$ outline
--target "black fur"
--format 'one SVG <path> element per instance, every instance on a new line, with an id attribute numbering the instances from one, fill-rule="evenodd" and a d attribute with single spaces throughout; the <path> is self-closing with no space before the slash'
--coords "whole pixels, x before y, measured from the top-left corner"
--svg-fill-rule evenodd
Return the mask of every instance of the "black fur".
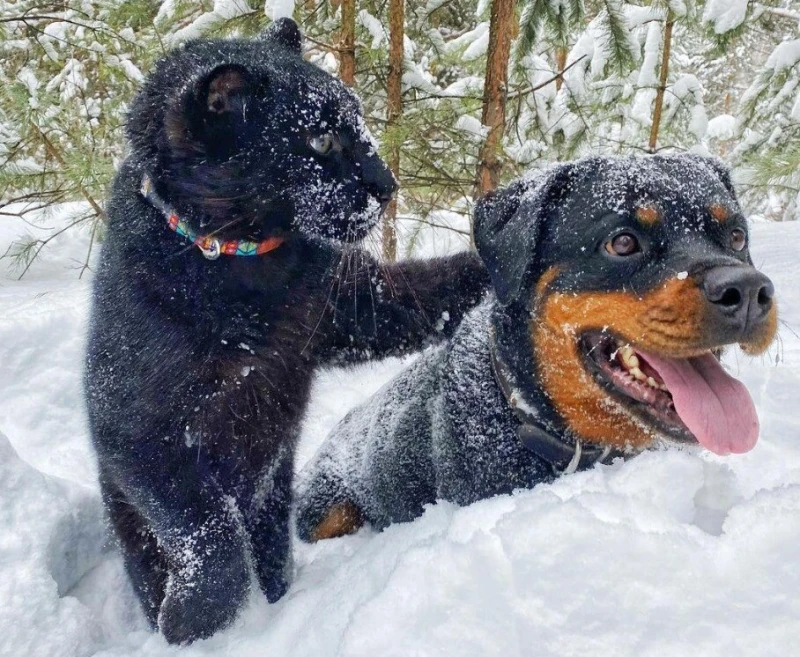
<path id="1" fill-rule="evenodd" d="M 465 311 L 479 300 L 489 278 L 475 255 L 383 266 L 356 246 L 339 246 L 328 238 L 353 242 L 375 223 L 396 184 L 364 131 L 358 100 L 347 88 L 299 57 L 299 32 L 292 21 L 281 21 L 262 38 L 254 41 L 197 41 L 161 60 L 131 107 L 128 131 L 132 152 L 120 169 L 108 205 L 109 225 L 96 278 L 86 369 L 86 396 L 103 497 L 123 552 L 126 567 L 149 621 L 171 642 L 182 643 L 209 636 L 232 621 L 248 593 L 251 564 L 266 598 L 274 602 L 286 592 L 291 571 L 289 522 L 294 450 L 315 369 L 323 365 L 349 363 L 412 351 L 450 334 Z M 264 256 L 205 259 L 199 250 L 167 228 L 166 217 L 138 192 L 144 173 L 153 177 L 157 193 L 200 233 L 214 233 L 224 239 L 284 237 L 283 245 Z M 336 135 L 337 147 L 324 156 L 310 148 L 309 138 L 327 133 Z"/>
<path id="2" fill-rule="evenodd" d="M 316 532 L 332 507 L 348 504 L 353 515 L 378 528 L 419 517 L 425 505 L 443 499 L 462 505 L 550 480 L 557 474 L 552 462 L 525 448 L 519 430 L 525 426 L 504 395 L 493 371 L 489 335 L 494 334 L 498 357 L 510 370 L 515 391 L 526 405 L 529 426 L 556 438 L 574 451 L 576 439 L 544 390 L 537 366 L 542 357 L 532 349 L 530 331 L 537 318 L 533 291 L 544 272 L 557 272 L 547 290 L 569 292 L 626 290 L 635 293 L 654 289 L 683 269 L 697 276 L 718 266 L 753 272 L 747 249 L 737 253 L 728 246 L 731 229 L 746 229 L 726 171 L 717 161 L 690 156 L 619 159 L 594 158 L 562 165 L 517 182 L 483 200 L 475 210 L 475 239 L 477 248 L 490 272 L 494 292 L 468 315 L 449 342 L 429 352 L 354 411 L 334 429 L 298 479 L 296 530 L 303 540 L 317 540 Z M 640 257 L 616 258 L 605 251 L 604 242 L 619 229 L 638 234 L 647 247 Z M 656 202 L 667 218 L 646 230 L 634 217 L 634 207 Z M 708 215 L 709 204 L 723 202 L 733 215 L 722 225 Z M 738 342 L 714 324 L 707 331 L 714 344 Z M 548 363 L 558 372 L 561 363 Z"/>

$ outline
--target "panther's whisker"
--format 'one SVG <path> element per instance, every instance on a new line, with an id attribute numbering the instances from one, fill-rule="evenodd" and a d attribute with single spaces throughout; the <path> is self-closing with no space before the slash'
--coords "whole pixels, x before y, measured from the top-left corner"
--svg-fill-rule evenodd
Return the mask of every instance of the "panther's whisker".
<path id="1" fill-rule="evenodd" d="M 325 314 L 331 307 L 331 299 L 334 286 L 339 278 L 338 271 L 341 265 L 341 259 L 344 253 L 340 254 L 340 259 L 336 266 L 337 274 L 331 277 L 330 284 L 329 284 L 325 302 L 322 306 L 318 319 L 305 344 L 299 353 L 304 354 L 308 348 L 316 334 L 324 318 Z M 333 312 L 335 321 L 335 309 L 334 307 Z"/>
<path id="2" fill-rule="evenodd" d="M 227 229 L 244 221 L 245 217 L 240 217 L 230 221 L 213 231 L 212 231 L 205 236 L 209 237 L 213 237 L 217 235 L 221 232 Z"/>
<path id="3" fill-rule="evenodd" d="M 800 337 L 798 334 L 791 326 L 788 322 L 780 318 L 778 320 L 780 324 L 784 326 L 786 329 L 790 331 L 795 338 Z"/>

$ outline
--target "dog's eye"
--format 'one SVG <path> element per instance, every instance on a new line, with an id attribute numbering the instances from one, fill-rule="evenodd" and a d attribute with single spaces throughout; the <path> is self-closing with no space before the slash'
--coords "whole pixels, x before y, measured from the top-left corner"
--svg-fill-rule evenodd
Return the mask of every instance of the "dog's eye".
<path id="1" fill-rule="evenodd" d="M 309 137 L 308 143 L 311 148 L 322 155 L 329 153 L 334 144 L 334 138 L 332 134 L 328 133 L 322 135 Z"/>
<path id="2" fill-rule="evenodd" d="M 638 239 L 631 233 L 620 233 L 605 243 L 605 249 L 610 255 L 624 256 L 628 256 L 641 251 Z"/>
<path id="3" fill-rule="evenodd" d="M 729 242 L 730 246 L 734 251 L 739 252 L 745 248 L 747 244 L 747 237 L 745 231 L 740 228 L 732 230 L 729 237 Z"/>

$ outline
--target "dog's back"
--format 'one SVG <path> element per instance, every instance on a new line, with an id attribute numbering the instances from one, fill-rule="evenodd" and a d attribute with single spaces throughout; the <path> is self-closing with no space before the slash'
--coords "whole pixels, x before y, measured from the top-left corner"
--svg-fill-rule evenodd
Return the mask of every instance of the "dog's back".
<path id="1" fill-rule="evenodd" d="M 492 296 L 468 315 L 449 342 L 425 354 L 363 404 L 352 410 L 332 431 L 310 463 L 302 471 L 298 488 L 297 528 L 301 540 L 314 541 L 350 533 L 366 522 L 379 530 L 392 523 L 412 520 L 422 514 L 424 505 L 443 499 L 462 505 L 548 479 L 550 470 L 520 445 L 505 401 L 492 377 L 488 344 L 490 317 L 495 303 Z"/>

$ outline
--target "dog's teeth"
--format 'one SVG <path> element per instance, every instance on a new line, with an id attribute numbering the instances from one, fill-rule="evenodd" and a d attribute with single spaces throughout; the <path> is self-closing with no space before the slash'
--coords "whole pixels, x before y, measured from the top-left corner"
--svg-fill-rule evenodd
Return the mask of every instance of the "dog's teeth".
<path id="1" fill-rule="evenodd" d="M 658 384 L 653 377 L 647 377 L 646 381 L 648 385 L 649 385 L 654 388 L 658 388 L 659 386 Z"/>
<path id="2" fill-rule="evenodd" d="M 642 381 L 646 381 L 647 377 L 638 367 L 630 367 L 629 371 L 636 379 Z"/>
<path id="3" fill-rule="evenodd" d="M 627 369 L 631 370 L 639 367 L 639 360 L 634 351 L 629 345 L 625 345 L 620 347 L 618 351 L 620 359 Z"/>

